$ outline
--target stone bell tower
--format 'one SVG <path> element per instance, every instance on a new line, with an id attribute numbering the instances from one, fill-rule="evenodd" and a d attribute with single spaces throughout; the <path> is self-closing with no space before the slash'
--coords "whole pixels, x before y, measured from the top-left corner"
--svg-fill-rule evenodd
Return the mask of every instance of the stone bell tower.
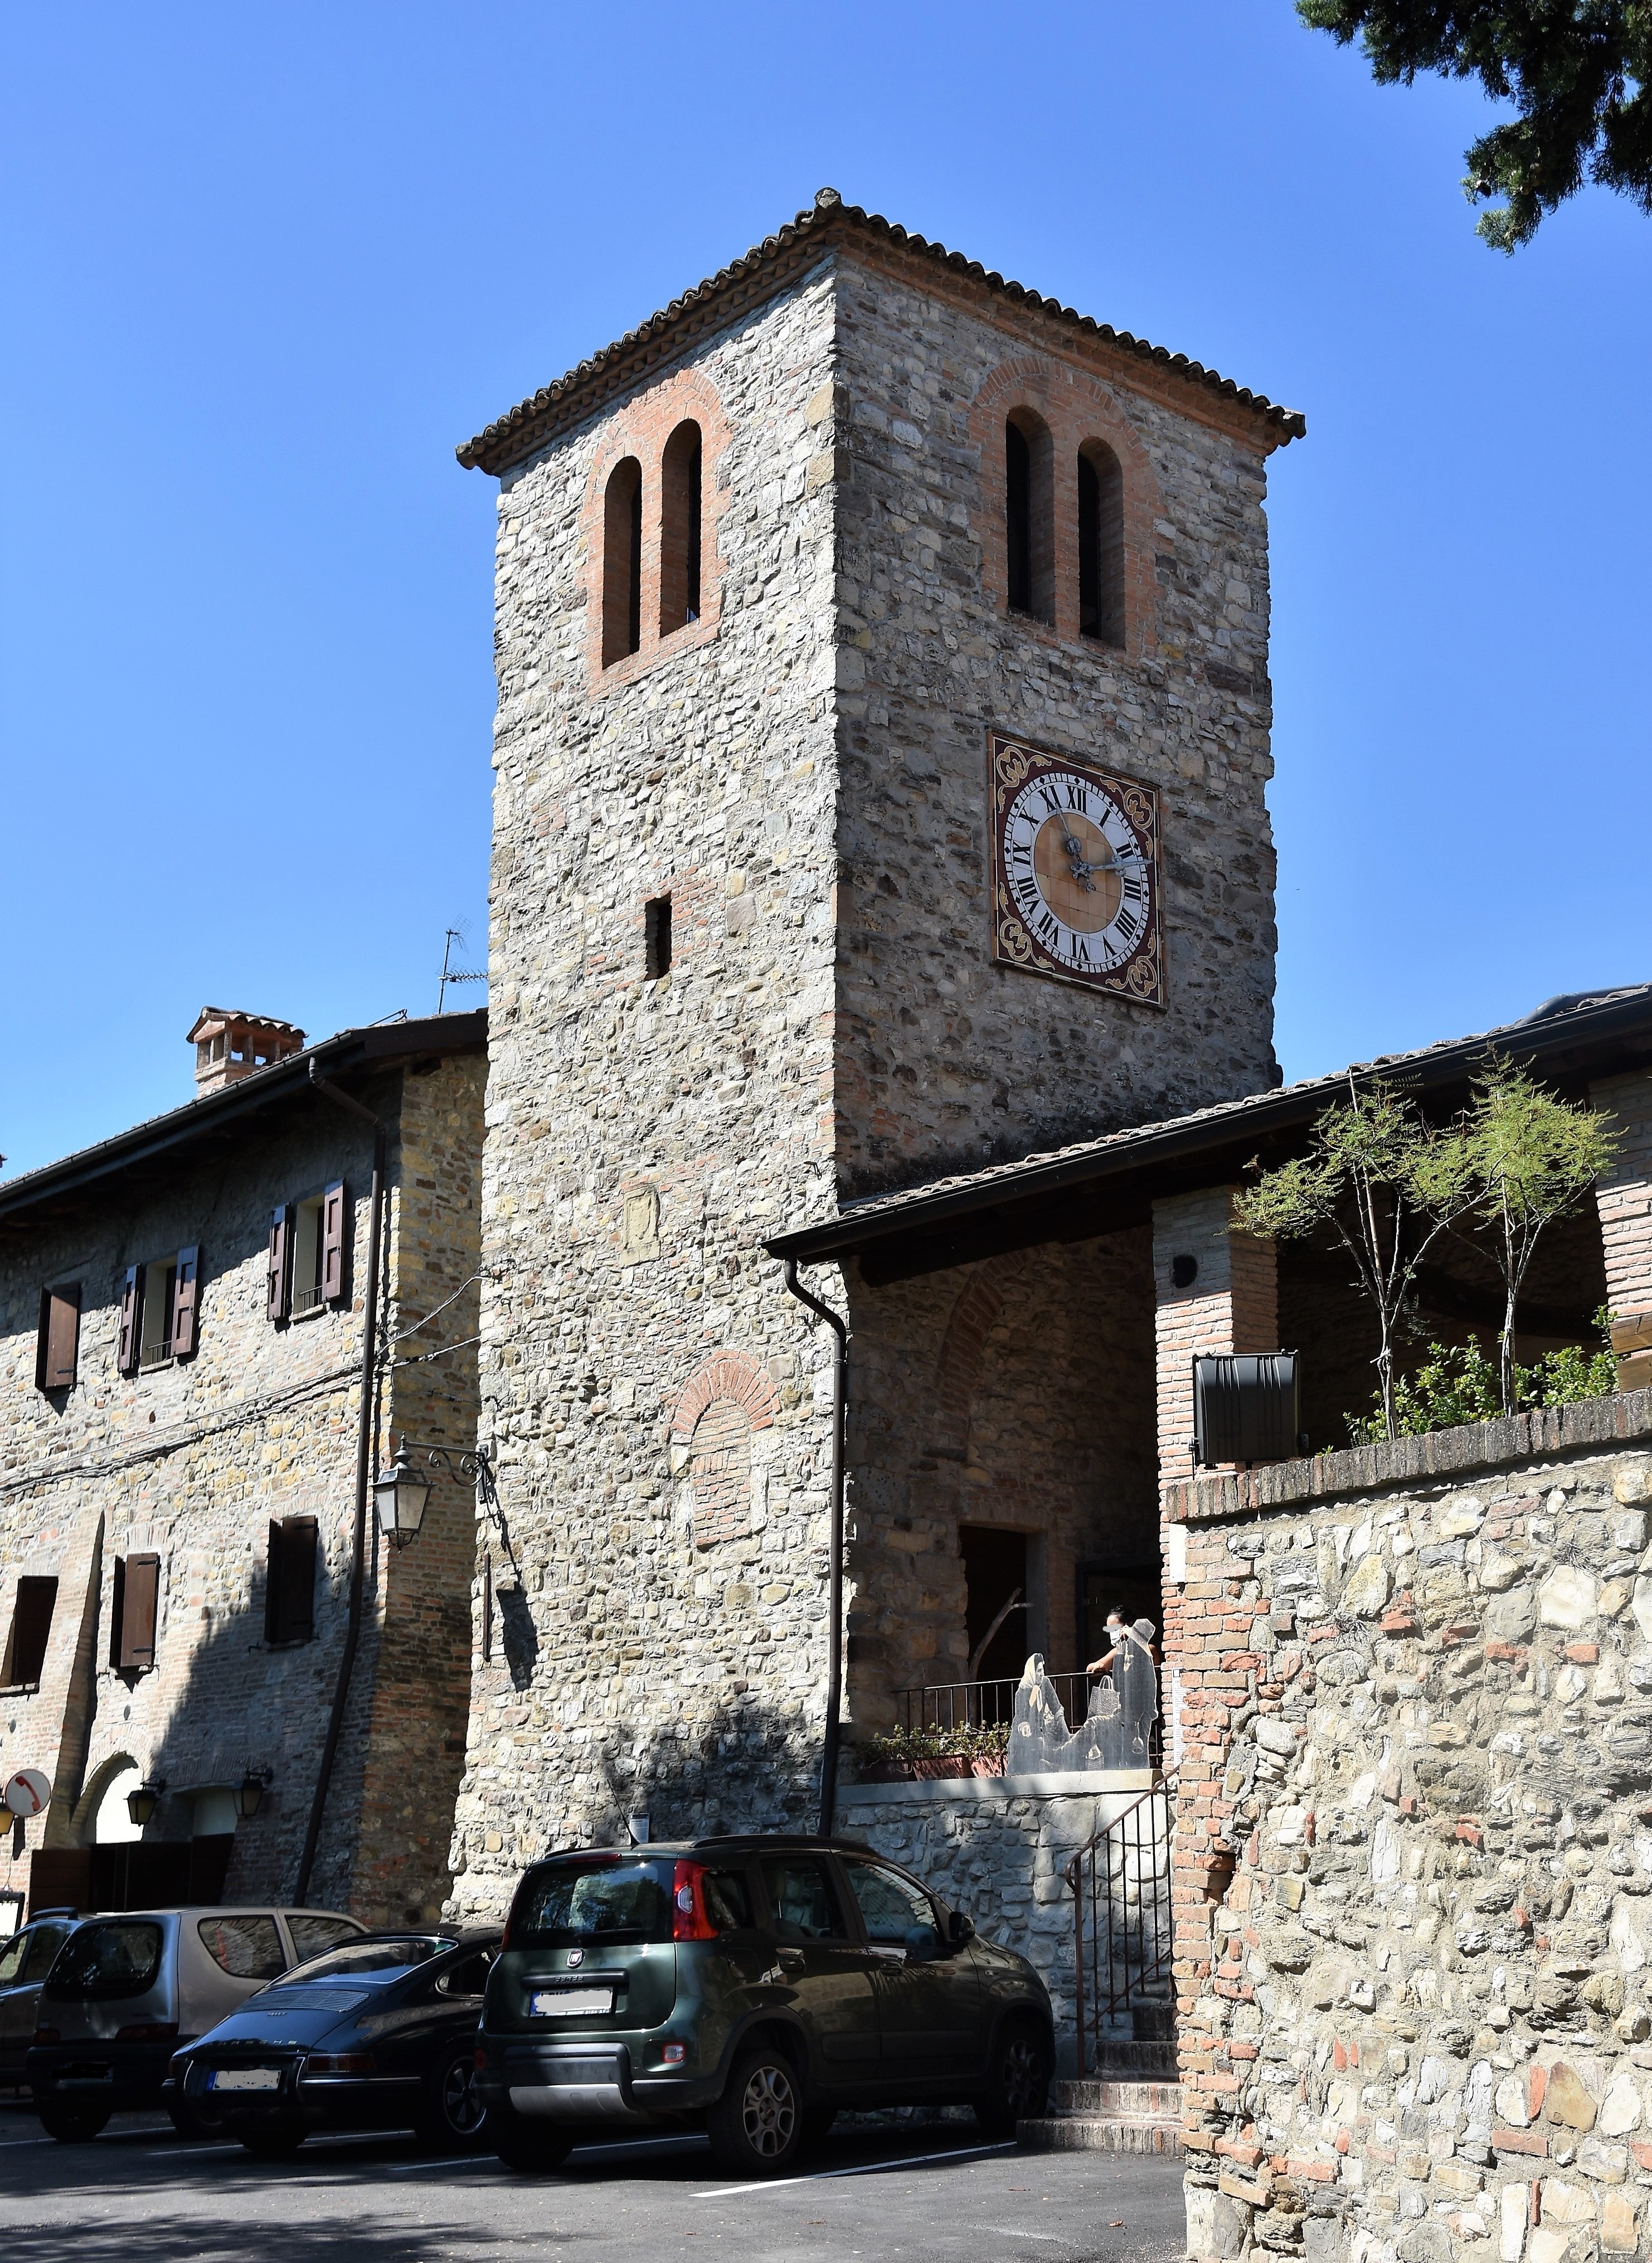
<path id="1" fill-rule="evenodd" d="M 763 1236 L 848 1198 L 1263 1088 L 1274 1078 L 1264 461 L 1302 422 L 1207 371 L 1047 300 L 823 192 L 781 233 L 498 421 L 459 453 L 500 480 L 490 1077 L 484 1214 L 483 1436 L 496 1450 L 501 1510 L 479 1578 L 476 1694 L 455 1849 L 461 1909 L 497 1907 L 523 1858 L 551 1844 L 611 1838 L 632 1815 L 669 1832 L 811 1821 L 823 1712 L 831 1349 L 759 1247 Z"/>

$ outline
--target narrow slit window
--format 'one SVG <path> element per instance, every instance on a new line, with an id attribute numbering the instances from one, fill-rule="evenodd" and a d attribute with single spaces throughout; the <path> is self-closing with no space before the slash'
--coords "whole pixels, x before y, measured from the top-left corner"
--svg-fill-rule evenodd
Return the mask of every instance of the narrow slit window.
<path id="1" fill-rule="evenodd" d="M 1103 442 L 1089 442 L 1081 449 L 1078 460 L 1078 474 L 1080 629 L 1083 635 L 1120 648 L 1125 644 L 1122 475 L 1116 456 Z"/>
<path id="2" fill-rule="evenodd" d="M 1030 497 L 1030 458 L 1026 437 L 1013 421 L 1006 424 L 1006 534 L 1008 549 L 1008 604 L 1011 611 L 1025 612 L 1030 610 L 1031 577 L 1029 513 Z"/>
<path id="3" fill-rule="evenodd" d="M 636 458 L 626 458 L 611 472 L 605 492 L 602 600 L 602 663 L 605 668 L 638 651 L 640 646 L 642 536 L 642 468 Z"/>
<path id="4" fill-rule="evenodd" d="M 1019 408 L 1007 418 L 1005 430 L 1006 524 L 1008 608 L 1054 625 L 1055 593 L 1053 509 L 1053 452 L 1049 429 L 1035 411 Z"/>
<path id="5" fill-rule="evenodd" d="M 688 421 L 675 429 L 667 444 L 662 460 L 660 575 L 660 632 L 663 636 L 698 620 L 701 611 L 701 551 L 703 441 L 700 426 Z"/>
<path id="6" fill-rule="evenodd" d="M 657 980 L 669 972 L 672 962 L 672 901 L 669 894 L 646 901 L 645 908 L 645 979 Z"/>

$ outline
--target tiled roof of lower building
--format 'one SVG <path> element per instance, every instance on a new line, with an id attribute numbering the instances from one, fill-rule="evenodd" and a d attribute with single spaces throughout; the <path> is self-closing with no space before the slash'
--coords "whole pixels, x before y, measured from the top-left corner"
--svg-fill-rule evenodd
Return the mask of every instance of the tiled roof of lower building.
<path id="1" fill-rule="evenodd" d="M 621 389 L 692 342 L 781 288 L 836 243 L 855 239 L 899 248 L 996 295 L 1051 317 L 1080 336 L 1096 340 L 1259 419 L 1273 445 L 1305 434 L 1304 417 L 1190 359 L 1084 315 L 841 199 L 834 189 L 822 188 L 811 206 L 743 256 L 494 421 L 456 451 L 460 464 L 498 474 L 591 412 L 606 395 Z"/>
<path id="2" fill-rule="evenodd" d="M 1486 1032 L 1361 1063 L 1324 1076 L 1208 1107 L 1182 1117 L 1121 1129 L 1059 1148 L 849 1203 L 836 1218 L 793 1227 L 764 1240 L 769 1254 L 806 1263 L 856 1255 L 891 1278 L 967 1261 L 970 1256 L 1055 1240 L 1076 1240 L 1143 1215 L 1154 1195 L 1218 1181 L 1241 1157 L 1295 1145 L 1324 1107 L 1349 1088 L 1386 1079 L 1422 1094 L 1443 1095 L 1465 1086 L 1489 1049 L 1553 1078 L 1583 1080 L 1652 1062 L 1652 983 L 1553 998 L 1526 1018 Z"/>

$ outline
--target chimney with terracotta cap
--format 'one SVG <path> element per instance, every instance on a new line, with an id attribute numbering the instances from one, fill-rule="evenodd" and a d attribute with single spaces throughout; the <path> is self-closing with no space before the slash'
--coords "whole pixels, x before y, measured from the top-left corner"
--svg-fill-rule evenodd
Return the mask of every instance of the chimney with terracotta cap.
<path id="1" fill-rule="evenodd" d="M 208 1006 L 202 1009 L 187 1038 L 196 1048 L 195 1079 L 198 1095 L 210 1093 L 303 1050 L 305 1031 L 285 1021 Z"/>

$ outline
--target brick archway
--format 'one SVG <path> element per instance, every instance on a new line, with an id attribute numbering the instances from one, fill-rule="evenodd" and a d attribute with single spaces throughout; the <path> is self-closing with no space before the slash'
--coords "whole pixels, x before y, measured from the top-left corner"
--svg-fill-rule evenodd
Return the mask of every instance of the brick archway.
<path id="1" fill-rule="evenodd" d="M 695 1548 L 704 1549 L 724 1540 L 739 1537 L 751 1530 L 753 1436 L 772 1424 L 779 1403 L 767 1373 L 749 1353 L 724 1349 L 713 1354 L 696 1370 L 680 1395 L 670 1421 L 673 1448 L 685 1456 Z"/>
<path id="2" fill-rule="evenodd" d="M 956 1298 L 948 1321 L 937 1363 L 934 1398 L 934 1444 L 946 1457 L 962 1460 L 967 1456 L 972 1406 L 984 1364 L 986 1346 L 1009 1291 L 1022 1278 L 1031 1254 L 1023 1252 L 989 1261 L 978 1267 Z"/>

